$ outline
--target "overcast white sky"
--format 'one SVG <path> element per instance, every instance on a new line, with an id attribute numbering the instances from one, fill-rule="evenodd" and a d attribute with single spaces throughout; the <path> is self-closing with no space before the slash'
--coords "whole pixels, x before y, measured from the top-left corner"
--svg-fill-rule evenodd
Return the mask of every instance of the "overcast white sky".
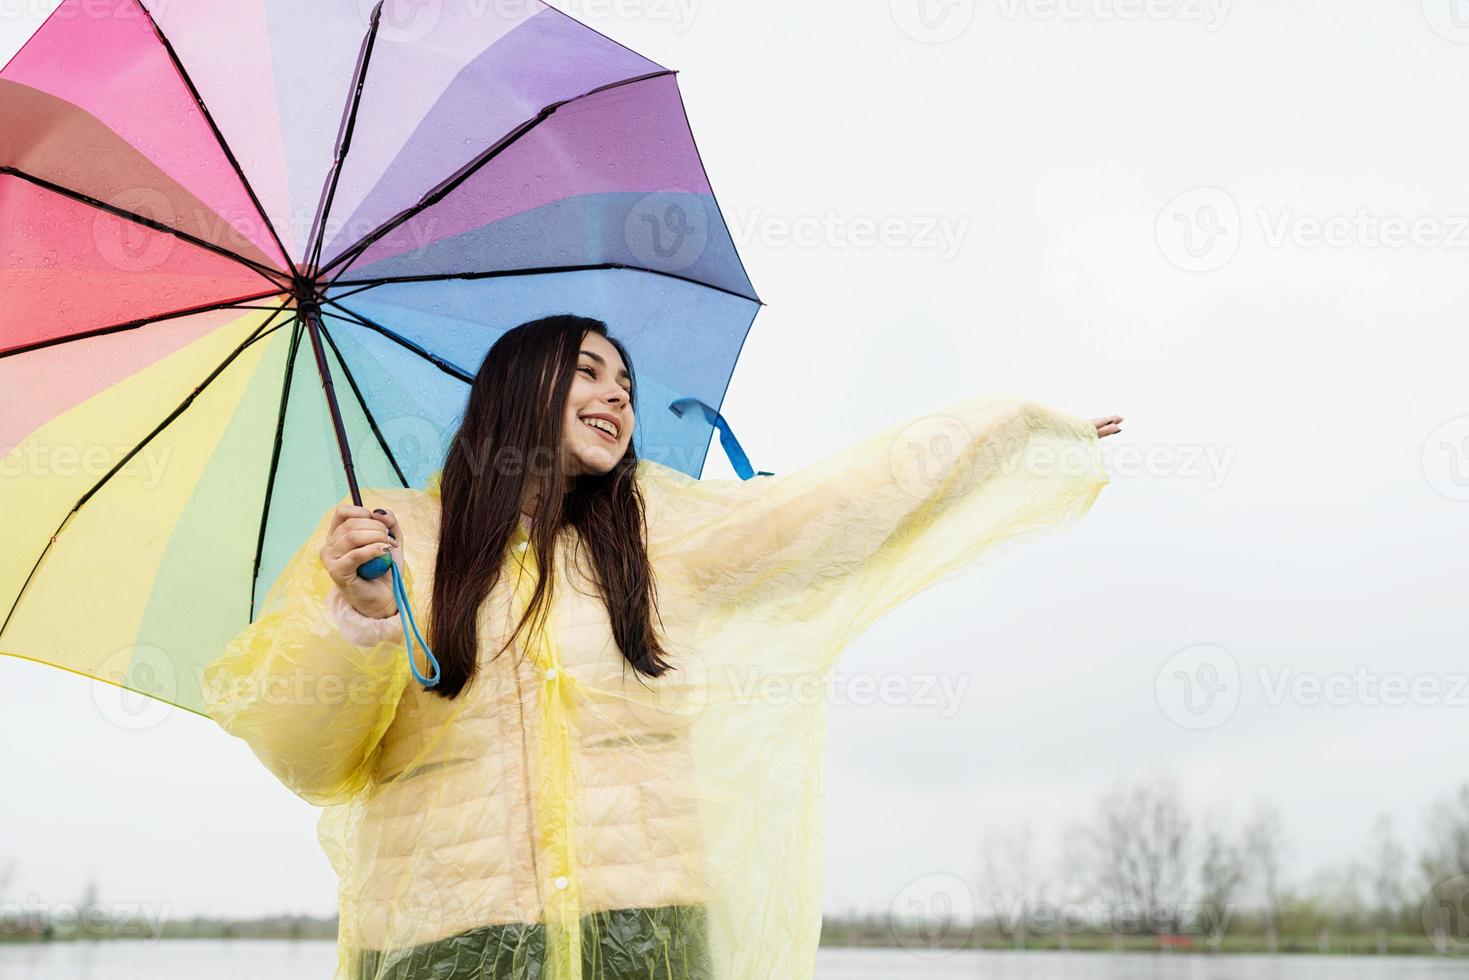
<path id="1" fill-rule="evenodd" d="M 1469 777 L 1463 750 L 1469 691 L 1461 688 L 1469 639 L 1469 400 L 1464 381 L 1469 355 L 1468 13 L 1450 0 L 1386 3 L 1376 0 L 921 0 L 825 3 L 766 0 L 579 0 L 560 7 L 675 69 L 711 179 L 765 308 L 746 346 L 724 409 L 758 468 L 787 472 L 863 435 L 973 391 L 1013 391 L 1082 416 L 1126 415 L 1125 433 L 1104 442 L 1114 479 L 1082 525 L 1023 547 L 898 609 L 848 651 L 843 675 L 891 676 L 914 693 L 932 676 L 963 692 L 957 703 L 855 704 L 848 690 L 831 709 L 825 907 L 883 911 L 927 875 L 976 876 L 980 842 L 1017 824 L 1031 825 L 1048 851 L 1114 781 L 1174 775 L 1196 808 L 1277 801 L 1291 831 L 1293 876 L 1364 854 L 1375 814 L 1388 811 L 1411 842 L 1429 803 Z M 95 872 L 105 901 L 164 904 L 173 915 L 335 910 L 335 881 L 313 835 L 316 812 L 282 789 L 240 741 L 181 711 L 136 732 L 109 722 L 90 681 L 0 657 L 6 775 L 0 798 L 0 846 L 22 862 L 8 898 L 75 899 Z M 0 0 L 0 62 L 15 51 L 52 5 Z M 1336 686 L 1345 704 L 1271 695 L 1278 683 L 1303 677 Z M 1392 676 L 1440 687 L 1401 704 L 1378 703 L 1376 681 Z M 1190 710 L 1179 675 L 1223 686 L 1204 716 Z M 863 238 L 860 223 L 892 219 L 885 245 Z"/>

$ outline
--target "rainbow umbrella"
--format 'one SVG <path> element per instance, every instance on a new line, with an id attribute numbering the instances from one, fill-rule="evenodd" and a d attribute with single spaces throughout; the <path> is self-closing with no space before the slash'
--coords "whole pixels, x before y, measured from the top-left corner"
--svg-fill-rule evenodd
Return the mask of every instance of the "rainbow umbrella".
<path id="1" fill-rule="evenodd" d="M 603 318 L 634 354 L 640 385 L 639 455 L 699 476 L 716 426 L 728 447 L 718 408 L 759 302 L 738 257 L 689 130 L 675 74 L 537 0 L 386 0 L 370 7 L 354 0 L 66 0 L 0 73 L 0 497 L 7 543 L 0 569 L 0 651 L 97 677 L 202 714 L 201 670 L 255 614 L 272 582 L 327 509 L 366 486 L 422 488 L 445 454 L 484 352 L 509 326 L 555 312 Z"/>

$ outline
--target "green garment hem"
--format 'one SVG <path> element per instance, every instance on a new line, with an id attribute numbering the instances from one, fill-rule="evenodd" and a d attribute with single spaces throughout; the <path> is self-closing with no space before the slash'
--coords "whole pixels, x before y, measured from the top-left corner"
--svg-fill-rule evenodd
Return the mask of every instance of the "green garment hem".
<path id="1" fill-rule="evenodd" d="M 582 917 L 582 980 L 711 980 L 713 975 L 708 944 L 707 911 L 701 906 L 666 906 L 613 910 Z M 545 927 L 539 924 L 510 924 L 481 927 L 437 941 L 386 954 L 373 950 L 362 950 L 357 957 L 356 980 L 545 980 Z"/>

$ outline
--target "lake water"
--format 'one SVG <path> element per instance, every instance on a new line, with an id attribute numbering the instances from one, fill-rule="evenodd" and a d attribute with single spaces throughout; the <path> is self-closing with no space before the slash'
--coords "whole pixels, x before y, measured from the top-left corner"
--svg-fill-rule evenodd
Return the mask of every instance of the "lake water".
<path id="1" fill-rule="evenodd" d="M 823 949 L 818 955 L 818 980 L 1277 980 L 1425 980 L 1441 978 L 1469 979 L 1469 959 L 1447 957 L 1307 956 L 1206 955 L 1183 953 L 1159 954 L 962 951 L 937 958 L 924 958 L 901 950 Z M 144 941 L 112 941 L 45 944 L 0 944 L 0 977 L 4 980 L 251 980 L 329 980 L 334 967 L 335 947 L 331 942 L 174 940 L 151 943 Z"/>

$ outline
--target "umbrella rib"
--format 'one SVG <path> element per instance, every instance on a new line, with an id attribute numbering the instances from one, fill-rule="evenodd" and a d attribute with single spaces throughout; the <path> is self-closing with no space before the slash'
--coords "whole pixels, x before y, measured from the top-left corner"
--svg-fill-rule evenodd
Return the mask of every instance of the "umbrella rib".
<path id="1" fill-rule="evenodd" d="M 203 313 L 229 309 L 279 309 L 284 307 L 260 307 L 244 305 L 252 301 L 281 294 L 280 288 L 219 303 L 212 303 L 119 323 L 57 338 L 53 338 L 1 351 L 0 358 L 32 352 L 36 350 L 131 329 L 135 329 L 162 321 Z"/>
<path id="2" fill-rule="evenodd" d="M 381 283 L 375 282 L 370 283 L 337 295 L 335 298 L 338 300 L 345 299 L 376 287 Z"/>
<path id="3" fill-rule="evenodd" d="M 55 542 L 72 518 L 111 478 L 161 432 L 188 408 L 202 391 L 212 383 L 245 349 L 277 328 L 265 329 L 289 303 L 289 298 L 269 316 L 239 345 L 164 419 L 139 443 L 122 458 L 87 491 L 73 506 L 53 532 L 16 596 L 0 628 L 2 634 L 18 608 L 23 596 Z"/>
<path id="4" fill-rule="evenodd" d="M 419 201 L 388 220 L 337 256 L 319 272 L 323 275 L 340 266 L 349 265 L 373 244 L 426 209 L 436 204 L 490 161 L 549 118 L 561 107 L 602 92 L 659 77 L 676 74 L 670 70 L 666 69 L 602 85 L 572 97 L 551 104 L 541 109 L 536 116 L 523 122 L 423 196 Z"/>
<path id="5" fill-rule="evenodd" d="M 263 221 L 283 260 L 287 266 L 291 265 L 290 257 L 269 216 L 263 207 L 230 146 L 224 137 L 172 45 L 152 16 L 151 12 L 138 0 L 138 4 L 166 52 L 173 66 L 195 102 L 225 156 L 237 175 L 248 197 Z"/>
<path id="6" fill-rule="evenodd" d="M 370 427 L 380 446 L 393 468 L 404 488 L 409 488 L 410 484 L 378 426 L 346 361 L 334 341 L 323 320 L 320 325 L 321 331 L 335 355 L 343 373 L 347 380 Z"/>
<path id="7" fill-rule="evenodd" d="M 12 176 L 28 182 L 42 189 L 100 210 L 122 219 L 177 238 L 188 243 L 244 265 L 279 287 L 289 284 L 283 273 L 268 266 L 245 257 L 231 250 L 152 219 L 140 215 L 10 166 L 0 165 L 0 176 Z"/>
<path id="8" fill-rule="evenodd" d="M 383 0 L 379 0 L 373 9 L 367 34 L 360 49 L 351 87 L 351 96 L 339 130 L 334 158 L 308 238 L 308 258 L 306 270 L 313 270 L 318 262 L 325 235 L 325 227 L 334 199 L 343 163 L 350 148 L 367 73 L 379 28 Z"/>
<path id="9" fill-rule="evenodd" d="M 690 143 L 704 179 L 704 183 L 709 189 L 709 195 L 724 231 L 728 234 L 728 223 L 715 193 L 697 141 L 693 135 L 693 125 L 684 102 L 682 91 L 675 86 L 675 94 L 679 101 L 680 110 L 689 134 Z M 732 248 L 741 271 L 750 290 L 751 296 L 762 306 L 766 305 L 756 295 L 742 256 L 737 248 Z"/>
<path id="10" fill-rule="evenodd" d="M 587 264 L 478 272 L 441 273 L 335 281 L 333 286 L 361 286 L 365 288 L 372 288 L 383 285 L 458 280 L 472 280 L 507 277 L 602 270 L 623 270 L 641 272 L 671 278 L 765 305 L 762 300 L 735 290 L 672 272 L 627 263 L 605 262 Z"/>
<path id="11" fill-rule="evenodd" d="M 257 544 L 250 582 L 250 606 L 248 623 L 255 620 L 255 597 L 262 558 L 271 500 L 282 447 L 285 421 L 287 416 L 288 403 L 296 356 L 299 347 L 301 334 L 301 321 L 298 313 L 292 321 L 295 325 L 292 335 L 283 382 L 275 436 L 273 443 L 270 467 L 265 486 L 265 495 L 258 530 Z"/>
<path id="12" fill-rule="evenodd" d="M 428 361 L 446 373 L 467 384 L 473 384 L 473 374 L 435 354 L 410 340 L 331 299 L 326 299 L 325 303 L 343 311 L 350 316 L 349 322 L 355 322 L 359 325 L 375 331 L 385 336 Z M 328 314 L 344 320 L 349 318 L 334 314 Z"/>

